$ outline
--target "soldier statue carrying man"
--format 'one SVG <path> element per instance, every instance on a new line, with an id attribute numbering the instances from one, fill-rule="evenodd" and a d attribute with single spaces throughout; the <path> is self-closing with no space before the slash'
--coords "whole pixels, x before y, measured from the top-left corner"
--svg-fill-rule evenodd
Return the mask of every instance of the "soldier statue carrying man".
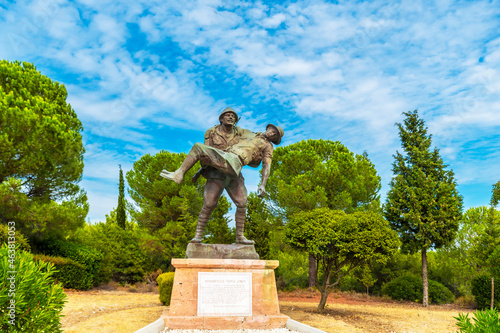
<path id="1" fill-rule="evenodd" d="M 179 169 L 173 172 L 163 170 L 160 175 L 165 178 L 180 184 L 184 178 L 185 173 L 195 165 L 197 161 L 201 162 L 202 168 L 193 178 L 194 182 L 200 174 L 207 178 L 204 194 L 204 204 L 199 216 L 195 237 L 190 243 L 201 243 L 204 229 L 213 210 L 216 206 L 220 196 L 225 188 L 236 207 L 235 221 L 236 227 L 236 243 L 250 245 L 254 242 L 245 238 L 243 234 L 246 214 L 247 192 L 241 172 L 242 166 L 258 167 L 262 161 L 262 180 L 257 192 L 259 196 L 265 196 L 265 188 L 269 174 L 272 160 L 273 148 L 271 143 L 279 144 L 284 133 L 281 127 L 270 124 L 266 126 L 266 131 L 262 133 L 256 133 L 237 127 L 238 116 L 232 108 L 226 108 L 221 113 L 219 118 L 220 124 L 206 131 L 204 144 L 196 143 L 192 148 Z"/>

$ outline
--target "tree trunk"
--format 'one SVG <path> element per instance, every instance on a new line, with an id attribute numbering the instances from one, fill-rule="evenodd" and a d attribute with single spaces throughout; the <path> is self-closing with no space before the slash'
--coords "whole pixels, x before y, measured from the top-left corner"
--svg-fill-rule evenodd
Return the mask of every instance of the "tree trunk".
<path id="1" fill-rule="evenodd" d="M 327 290 L 322 290 L 321 293 L 321 297 L 317 310 L 319 312 L 323 312 L 326 304 L 329 293 Z"/>
<path id="2" fill-rule="evenodd" d="M 311 288 L 315 286 L 317 281 L 317 277 L 316 260 L 312 254 L 309 254 L 309 287 L 311 287 Z"/>
<path id="3" fill-rule="evenodd" d="M 317 284 L 318 288 L 319 289 L 321 293 L 321 297 L 320 302 L 317 309 L 318 312 L 323 312 L 327 301 L 328 296 L 331 290 L 329 288 L 330 284 L 331 272 L 331 263 L 328 263 L 325 268 L 325 273 L 323 279 L 322 285 Z"/>
<path id="4" fill-rule="evenodd" d="M 492 311 L 494 308 L 494 277 L 492 277 L 491 282 L 491 302 L 490 307 Z"/>
<path id="5" fill-rule="evenodd" d="M 428 286 L 427 265 L 427 261 L 426 250 L 424 247 L 422 250 L 422 273 L 423 293 L 423 298 L 422 302 L 424 307 L 428 307 Z"/>

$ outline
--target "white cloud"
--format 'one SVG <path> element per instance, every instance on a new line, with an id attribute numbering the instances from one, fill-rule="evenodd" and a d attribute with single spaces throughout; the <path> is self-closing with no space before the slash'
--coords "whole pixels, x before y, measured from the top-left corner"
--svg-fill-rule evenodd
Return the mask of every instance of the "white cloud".
<path id="1" fill-rule="evenodd" d="M 286 17 L 283 13 L 278 13 L 280 14 L 276 14 L 270 17 L 264 18 L 266 19 L 262 20 L 262 26 L 266 28 L 272 28 L 270 29 L 276 28 L 282 24 L 285 21 Z"/>

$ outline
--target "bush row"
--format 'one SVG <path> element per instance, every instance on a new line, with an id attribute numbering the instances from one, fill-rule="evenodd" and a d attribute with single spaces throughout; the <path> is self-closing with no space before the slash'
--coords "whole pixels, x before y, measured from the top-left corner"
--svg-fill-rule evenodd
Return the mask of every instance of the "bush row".
<path id="1" fill-rule="evenodd" d="M 92 247 L 80 244 L 58 240 L 50 240 L 40 244 L 40 250 L 46 255 L 37 257 L 41 260 L 54 264 L 59 270 L 57 277 L 63 283 L 65 287 L 85 290 L 90 288 L 94 285 L 98 285 L 98 274 L 103 256 L 101 252 Z"/>
<path id="2" fill-rule="evenodd" d="M 51 256 L 39 254 L 34 254 L 34 260 L 52 264 L 56 270 L 53 275 L 56 280 L 62 283 L 63 287 L 68 288 L 84 290 L 87 290 L 93 286 L 93 276 L 88 273 L 85 266 L 71 259 L 67 258 Z"/>

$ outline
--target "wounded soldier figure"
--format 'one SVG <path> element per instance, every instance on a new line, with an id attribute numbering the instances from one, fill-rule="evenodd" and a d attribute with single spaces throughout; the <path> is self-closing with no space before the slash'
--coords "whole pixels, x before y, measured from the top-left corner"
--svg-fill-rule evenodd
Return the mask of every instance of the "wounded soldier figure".
<path id="1" fill-rule="evenodd" d="M 257 190 L 257 194 L 262 197 L 265 195 L 265 187 L 269 174 L 272 160 L 273 150 L 273 146 L 271 142 L 276 145 L 280 143 L 284 133 L 281 127 L 270 124 L 266 126 L 266 131 L 262 133 L 249 133 L 244 135 L 239 142 L 235 144 L 225 151 L 200 143 L 196 143 L 186 157 L 179 169 L 173 172 L 163 170 L 160 175 L 179 184 L 182 182 L 187 171 L 191 169 L 200 159 L 204 165 L 211 166 L 232 177 L 239 177 L 243 166 L 248 165 L 252 167 L 258 167 L 262 161 L 262 183 Z M 243 235 L 243 227 L 245 215 L 242 215 L 243 221 L 236 221 L 236 237 L 237 243 L 244 244 L 253 244 L 253 242 L 246 239 Z M 195 238 L 191 242 L 196 243 L 201 242 L 204 225 L 201 225 L 199 220 Z"/>

